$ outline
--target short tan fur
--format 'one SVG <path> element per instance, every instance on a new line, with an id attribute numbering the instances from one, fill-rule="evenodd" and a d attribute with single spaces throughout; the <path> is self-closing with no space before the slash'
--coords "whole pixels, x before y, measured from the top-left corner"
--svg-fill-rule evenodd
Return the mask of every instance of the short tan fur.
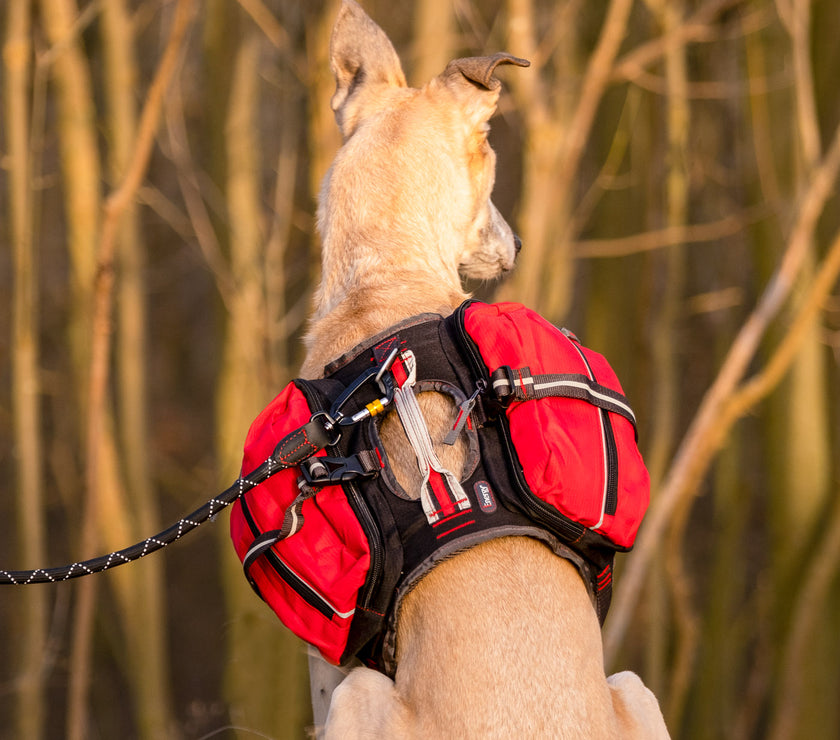
<path id="1" fill-rule="evenodd" d="M 356 345 L 408 317 L 427 312 L 449 315 L 466 297 L 461 278 L 493 279 L 512 269 L 520 243 L 491 201 L 497 162 L 486 138 L 501 88 L 494 75 L 500 64 L 528 65 L 508 54 L 457 60 L 421 89 L 408 88 L 397 54 L 385 34 L 353 0 L 343 0 L 331 41 L 331 66 L 338 87 L 331 103 L 345 141 L 324 181 L 319 200 L 318 226 L 322 239 L 322 276 L 306 341 L 305 377 L 320 377 L 326 364 Z M 531 538 L 502 538 L 475 547 L 438 565 L 404 600 L 397 627 L 397 672 L 394 680 L 365 667 L 353 668 L 332 694 L 324 731 L 327 738 L 620 738 L 654 740 L 669 737 L 656 699 L 634 673 L 605 676 L 599 622 L 583 581 L 574 566 Z M 450 399 L 424 392 L 418 398 L 441 461 L 451 471 L 463 470 L 464 447 L 439 445 L 454 418 Z M 381 435 L 398 478 L 406 490 L 419 490 L 417 461 L 394 413 L 382 423 Z M 322 662 L 311 661 L 316 724 L 323 722 L 321 697 L 330 698 L 329 674 Z"/>

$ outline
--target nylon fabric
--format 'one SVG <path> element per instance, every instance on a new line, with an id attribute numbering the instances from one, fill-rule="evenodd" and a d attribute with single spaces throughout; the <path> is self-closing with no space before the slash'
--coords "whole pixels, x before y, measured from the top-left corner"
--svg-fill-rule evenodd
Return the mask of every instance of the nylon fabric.
<path id="1" fill-rule="evenodd" d="M 249 563 L 249 580 L 263 599 L 269 604 L 288 628 L 319 649 L 328 661 L 339 663 L 346 645 L 359 592 L 365 582 L 370 563 L 369 544 L 340 484 L 323 487 L 312 496 L 298 503 L 305 525 L 290 537 L 280 538 Z M 277 473 L 234 504 L 231 516 L 231 534 L 237 554 L 243 561 L 258 533 L 278 529 L 298 499 L 300 471 L 295 467 Z M 294 384 L 289 384 L 255 420 L 246 438 L 243 469 L 247 470 L 270 452 L 279 439 L 308 421 L 313 412 L 303 392 Z"/>
<path id="2" fill-rule="evenodd" d="M 512 441 L 531 493 L 569 518 L 594 529 L 621 548 L 631 548 L 649 502 L 649 477 L 636 444 L 636 428 L 629 418 L 633 415 L 611 410 L 605 415 L 612 431 L 620 476 L 615 482 L 616 510 L 609 514 L 607 509 L 609 466 L 607 442 L 600 408 L 584 398 L 544 396 L 526 400 L 519 396 L 506 409 Z M 489 305 L 474 303 L 465 313 L 465 328 L 473 338 L 490 375 L 500 367 L 527 368 L 532 377 L 578 375 L 589 379 L 588 384 L 607 388 L 612 404 L 625 395 L 616 375 L 603 356 L 582 346 L 572 334 L 562 331 L 522 304 L 506 303 Z"/>
<path id="3" fill-rule="evenodd" d="M 614 553 L 631 548 L 649 498 L 649 479 L 636 444 L 635 419 L 614 373 L 605 359 L 521 304 L 485 304 L 469 300 L 448 318 L 425 315 L 388 330 L 331 364 L 324 380 L 292 382 L 256 419 L 246 439 L 243 471 L 261 463 L 282 439 L 284 461 L 316 455 L 302 466 L 308 470 L 322 457 L 321 469 L 340 474 L 338 478 L 309 476 L 304 487 L 299 466 L 284 469 L 239 497 L 231 516 L 231 534 L 251 585 L 293 632 L 317 648 L 329 663 L 340 664 L 355 656 L 392 676 L 395 671 L 395 627 L 402 597 L 441 560 L 496 536 L 530 536 L 541 540 L 577 566 L 602 623 L 611 600 Z M 333 438 L 320 422 L 340 398 L 343 412 L 351 418 L 376 401 L 381 389 L 358 379 L 371 376 L 395 347 L 402 357 L 392 367 L 394 402 L 385 409 L 396 408 L 426 479 L 420 498 L 399 488 L 378 434 L 379 418 L 360 416 Z M 459 476 L 440 465 L 412 387 L 453 390 L 453 419 L 448 444 L 466 434 L 472 457 Z M 319 440 L 288 438 L 296 429 L 309 429 L 315 423 Z"/>

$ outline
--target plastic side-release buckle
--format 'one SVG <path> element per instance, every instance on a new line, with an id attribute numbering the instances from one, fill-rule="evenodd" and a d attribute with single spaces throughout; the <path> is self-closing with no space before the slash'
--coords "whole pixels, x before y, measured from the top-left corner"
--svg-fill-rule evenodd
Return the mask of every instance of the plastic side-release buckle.
<path id="1" fill-rule="evenodd" d="M 357 454 L 347 457 L 313 457 L 307 460 L 300 465 L 301 472 L 307 485 L 314 487 L 319 487 L 364 478 L 371 478 L 378 474 L 382 467 L 382 461 L 376 450 L 364 450 Z"/>

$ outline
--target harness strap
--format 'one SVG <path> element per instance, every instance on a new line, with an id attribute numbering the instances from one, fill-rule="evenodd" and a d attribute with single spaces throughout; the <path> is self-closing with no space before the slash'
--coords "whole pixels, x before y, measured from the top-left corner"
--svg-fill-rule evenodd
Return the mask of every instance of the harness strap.
<path id="1" fill-rule="evenodd" d="M 428 522 L 432 524 L 456 512 L 471 509 L 471 504 L 458 479 L 452 472 L 445 468 L 436 454 L 425 421 L 413 390 L 416 377 L 416 362 L 412 351 L 403 351 L 400 365 L 395 364 L 393 370 L 398 387 L 394 394 L 394 400 L 400 420 L 417 459 L 419 469 L 423 477 L 420 488 L 420 500 Z"/>
<path id="2" fill-rule="evenodd" d="M 491 374 L 491 384 L 496 397 L 505 404 L 513 400 L 523 401 L 553 397 L 559 397 L 583 400 L 598 407 L 620 415 L 636 427 L 636 418 L 624 395 L 597 382 L 582 374 L 544 374 L 532 375 L 528 367 L 514 369 L 508 366 L 501 366 Z"/>

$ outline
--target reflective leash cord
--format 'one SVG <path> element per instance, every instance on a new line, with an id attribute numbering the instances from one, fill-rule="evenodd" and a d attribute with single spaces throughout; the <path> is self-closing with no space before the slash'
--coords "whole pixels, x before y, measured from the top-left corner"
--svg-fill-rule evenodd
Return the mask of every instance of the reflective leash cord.
<path id="1" fill-rule="evenodd" d="M 96 573 L 137 560 L 170 544 L 208 520 L 212 519 L 221 511 L 246 492 L 286 466 L 277 464 L 273 455 L 265 463 L 247 475 L 240 478 L 225 491 L 165 530 L 129 547 L 88 560 L 54 568 L 10 571 L 0 570 L 0 585 L 25 585 L 39 583 L 55 583 Z"/>
<path id="2" fill-rule="evenodd" d="M 339 396 L 328 413 L 322 411 L 314 414 L 308 423 L 281 439 L 270 456 L 259 467 L 236 481 L 225 491 L 165 530 L 129 547 L 91 559 L 53 568 L 9 571 L 0 570 L 0 585 L 26 585 L 38 583 L 55 583 L 96 573 L 137 560 L 168 545 L 215 516 L 245 493 L 282 469 L 298 466 L 317 452 L 329 446 L 337 444 L 342 434 L 342 428 L 354 425 L 366 418 L 380 413 L 393 401 L 394 385 L 389 371 L 397 356 L 395 349 L 381 364 L 363 373 Z M 376 383 L 384 396 L 352 416 L 343 413 L 342 408 L 361 388 L 370 383 Z"/>

